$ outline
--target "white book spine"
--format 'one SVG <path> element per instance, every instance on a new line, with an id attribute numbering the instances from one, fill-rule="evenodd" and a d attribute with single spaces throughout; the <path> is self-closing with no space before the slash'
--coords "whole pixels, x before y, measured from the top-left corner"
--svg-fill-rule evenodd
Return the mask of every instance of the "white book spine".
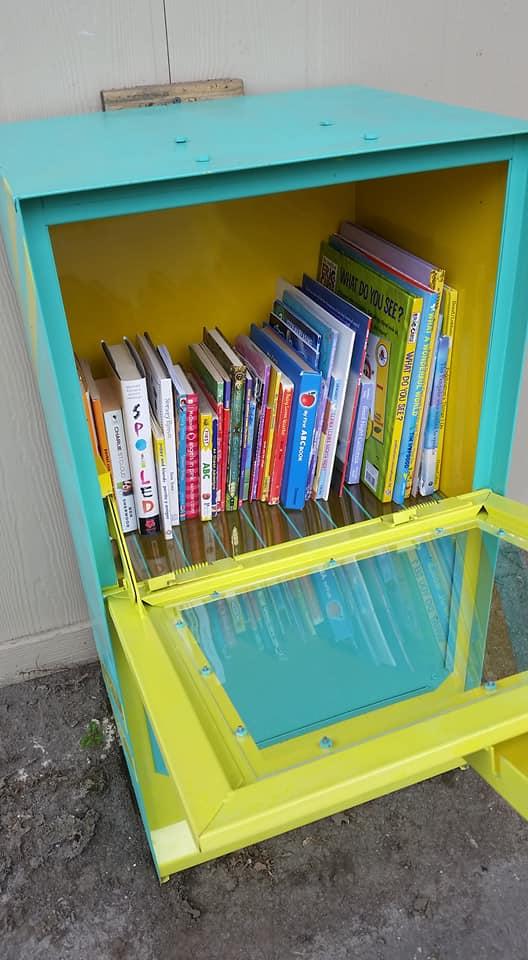
<path id="1" fill-rule="evenodd" d="M 104 413 L 105 428 L 107 436 L 109 451 L 114 492 L 118 508 L 122 529 L 125 534 L 137 530 L 137 518 L 133 492 L 133 487 L 122 413 L 120 408 Z"/>
<path id="2" fill-rule="evenodd" d="M 172 539 L 172 529 L 169 486 L 169 474 L 166 453 L 166 446 L 163 438 L 160 442 L 154 441 L 155 458 L 160 506 L 160 513 L 162 528 L 165 539 Z"/>
<path id="3" fill-rule="evenodd" d="M 164 435 L 165 440 L 171 519 L 173 525 L 179 525 L 180 519 L 176 438 L 173 392 L 171 381 L 163 378 L 160 382 L 160 389 L 158 397 L 159 408 L 156 412 L 158 420 Z"/>
<path id="4" fill-rule="evenodd" d="M 159 532 L 160 528 L 159 503 L 157 491 L 156 477 L 150 418 L 146 384 L 144 379 L 130 381 L 119 380 L 123 404 L 123 414 L 139 529 L 142 534 Z"/>

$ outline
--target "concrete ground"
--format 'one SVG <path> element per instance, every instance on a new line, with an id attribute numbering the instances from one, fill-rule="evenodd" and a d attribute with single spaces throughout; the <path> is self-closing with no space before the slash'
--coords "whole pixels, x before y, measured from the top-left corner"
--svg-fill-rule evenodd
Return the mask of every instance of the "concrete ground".
<path id="1" fill-rule="evenodd" d="M 471 771 L 458 771 L 179 875 L 162 887 L 158 885 L 133 799 L 97 666 L 88 666 L 0 690 L 0 955 L 3 960 L 187 960 L 194 957 L 204 960 L 442 960 L 526 960 L 528 956 L 528 826 Z M 102 721 L 103 743 L 90 748 L 79 744 L 92 717 Z"/>

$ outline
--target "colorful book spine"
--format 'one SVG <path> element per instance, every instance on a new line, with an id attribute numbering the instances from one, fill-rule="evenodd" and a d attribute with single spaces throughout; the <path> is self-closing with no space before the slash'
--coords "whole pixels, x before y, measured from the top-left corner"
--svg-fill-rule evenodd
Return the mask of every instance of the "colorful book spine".
<path id="1" fill-rule="evenodd" d="M 243 485 L 242 502 L 248 501 L 250 497 L 251 469 L 252 470 L 254 446 L 257 408 L 257 401 L 255 396 L 253 395 L 250 401 L 250 406 L 248 420 L 248 429 L 247 452 L 244 468 L 244 476 Z"/>
<path id="2" fill-rule="evenodd" d="M 186 483 L 186 517 L 190 519 L 198 517 L 200 512 L 200 480 L 199 457 L 199 447 L 198 398 L 195 392 L 186 395 L 185 401 L 186 413 L 185 479 Z"/>
<path id="3" fill-rule="evenodd" d="M 210 413 L 200 409 L 199 416 L 200 473 L 200 519 L 203 521 L 212 519 L 213 511 L 213 421 Z"/>
<path id="4" fill-rule="evenodd" d="M 327 387 L 322 421 L 320 429 L 319 445 L 315 458 L 315 471 L 311 479 L 311 490 L 315 499 L 324 498 L 325 490 L 327 483 L 328 474 L 332 466 L 330 462 L 331 442 L 336 427 L 337 405 L 339 385 L 332 375 Z"/>
<path id="5" fill-rule="evenodd" d="M 246 371 L 246 378 L 245 399 L 243 425 L 242 446 L 242 450 L 240 462 L 239 489 L 238 494 L 239 500 L 239 504 L 247 500 L 247 495 L 244 497 L 244 491 L 246 472 L 246 463 L 251 457 L 251 452 L 248 448 L 249 434 L 250 411 L 253 397 L 253 378 L 250 372 Z"/>
<path id="6" fill-rule="evenodd" d="M 293 383 L 284 375 L 281 380 L 274 445 L 271 460 L 272 466 L 268 499 L 268 504 L 277 504 L 280 499 L 280 493 L 284 468 L 293 397 Z"/>
<path id="7" fill-rule="evenodd" d="M 103 411 L 101 401 L 99 397 L 90 395 L 92 409 L 98 448 L 101 457 L 107 470 L 111 472 L 111 467 L 109 445 L 106 431 Z"/>
<path id="8" fill-rule="evenodd" d="M 369 419 L 373 405 L 375 384 L 370 380 L 362 375 L 360 386 L 359 398 L 356 417 L 352 435 L 346 478 L 346 482 L 350 484 L 358 484 L 360 481 L 363 456 L 367 433 Z"/>
<path id="9" fill-rule="evenodd" d="M 244 407 L 246 379 L 246 367 L 232 349 L 229 343 L 218 329 L 210 330 L 204 327 L 203 332 L 204 342 L 218 362 L 228 374 L 231 380 L 231 393 L 229 437 L 225 509 L 229 511 L 237 509 L 238 501 L 238 490 L 242 442 Z"/>
<path id="10" fill-rule="evenodd" d="M 253 455 L 253 464 L 251 474 L 249 500 L 253 501 L 258 498 L 257 494 L 261 472 L 264 465 L 267 436 L 267 427 L 269 427 L 269 411 L 266 420 L 267 406 L 271 368 L 270 359 L 245 335 L 241 335 L 235 339 L 235 347 L 245 362 L 250 364 L 255 376 L 255 390 L 257 399 L 256 420 L 256 437 Z"/>
<path id="11" fill-rule="evenodd" d="M 172 523 L 177 526 L 180 521 L 179 492 L 176 445 L 176 431 L 174 415 L 174 402 L 172 382 L 171 377 L 161 359 L 148 333 L 136 336 L 136 347 L 130 343 L 130 348 L 134 355 L 139 369 L 145 374 L 150 405 L 165 438 L 165 450 L 167 462 L 167 472 L 169 487 L 170 507 Z"/>
<path id="12" fill-rule="evenodd" d="M 449 337 L 440 337 L 438 347 L 431 399 L 427 417 L 424 438 L 424 444 L 420 469 L 420 495 L 427 496 L 434 492 L 434 487 L 437 457 L 438 453 L 438 436 L 446 370 L 449 347 Z"/>
<path id="13" fill-rule="evenodd" d="M 303 509 L 306 497 L 306 489 L 310 452 L 312 444 L 316 410 L 321 387 L 321 374 L 312 370 L 301 358 L 297 359 L 294 351 L 286 344 L 282 345 L 279 338 L 269 327 L 262 329 L 252 325 L 251 330 L 251 338 L 292 381 L 294 390 L 291 418 L 291 426 L 289 431 L 281 493 L 281 501 L 287 509 Z"/>
<path id="14" fill-rule="evenodd" d="M 267 434 L 265 440 L 265 453 L 262 472 L 257 493 L 258 499 L 266 503 L 269 495 L 272 467 L 272 458 L 275 439 L 277 419 L 281 382 L 281 372 L 276 365 L 272 365 L 270 376 L 270 382 L 268 396 L 269 415 L 268 419 Z"/>
<path id="15" fill-rule="evenodd" d="M 154 457 L 155 461 L 159 502 L 161 526 L 163 534 L 165 539 L 172 539 L 171 505 L 170 498 L 170 491 L 169 472 L 166 449 L 166 440 L 163 432 L 152 412 L 151 414 Z"/>
<path id="16" fill-rule="evenodd" d="M 211 352 L 205 344 L 190 344 L 189 349 L 191 365 L 196 376 L 209 401 L 217 413 L 219 421 L 218 430 L 218 470 L 217 501 L 219 511 L 224 511 L 226 503 L 226 493 L 229 445 L 231 386 L 230 379 L 220 366 Z"/>
<path id="17" fill-rule="evenodd" d="M 412 456 L 417 430 L 420 420 L 420 415 L 424 405 L 427 371 L 430 360 L 434 339 L 435 327 L 438 317 L 437 306 L 439 297 L 437 293 L 423 293 L 423 314 L 419 329 L 416 347 L 416 352 L 409 389 L 409 395 L 403 427 L 395 479 L 393 497 L 394 502 L 403 505 L 408 481 L 412 482 Z"/>
<path id="18" fill-rule="evenodd" d="M 423 303 L 422 298 L 413 295 L 372 268 L 347 256 L 326 243 L 322 245 L 319 266 L 320 281 L 371 314 L 373 321 L 367 348 L 368 377 L 376 381 L 376 399 L 374 407 L 373 430 L 366 442 L 362 476 L 363 481 L 381 502 L 390 502 L 392 498 L 400 445 Z"/>
<path id="19" fill-rule="evenodd" d="M 417 430 L 415 465 L 412 476 L 411 497 L 416 497 L 419 491 L 420 469 L 424 444 L 425 429 L 427 420 L 427 413 L 430 404 L 432 392 L 439 338 L 443 321 L 441 315 L 436 330 L 431 355 L 424 398 L 424 409 L 421 421 L 419 432 Z"/>
<path id="20" fill-rule="evenodd" d="M 446 417 L 452 358 L 458 303 L 458 290 L 444 284 L 443 305 L 442 311 L 443 317 L 442 335 L 449 338 L 449 346 L 446 367 L 438 436 L 438 452 L 435 474 L 434 491 L 438 490 L 440 486 L 440 473 L 444 442 Z"/>
<path id="21" fill-rule="evenodd" d="M 177 464 L 178 474 L 179 496 L 180 520 L 184 520 L 188 514 L 187 492 L 186 459 L 187 417 L 187 406 L 186 397 L 176 394 L 174 406 L 175 406 L 177 447 Z"/>

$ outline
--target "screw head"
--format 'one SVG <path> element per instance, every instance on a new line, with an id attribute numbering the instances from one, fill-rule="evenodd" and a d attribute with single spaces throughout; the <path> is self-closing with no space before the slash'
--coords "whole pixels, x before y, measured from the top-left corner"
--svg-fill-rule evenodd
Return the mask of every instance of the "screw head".
<path id="1" fill-rule="evenodd" d="M 183 135 L 179 135 L 175 137 L 175 141 L 173 141 L 177 144 L 183 144 L 188 142 L 189 138 Z"/>
<path id="2" fill-rule="evenodd" d="M 330 560 L 329 558 L 328 565 L 330 567 L 332 567 L 337 565 L 337 561 L 335 559 L 331 558 Z"/>
<path id="3" fill-rule="evenodd" d="M 499 528 L 497 531 L 497 535 L 500 537 L 505 536 L 505 531 L 503 528 Z"/>
<path id="4" fill-rule="evenodd" d="M 363 140 L 368 142 L 371 141 L 375 141 L 379 139 L 379 134 L 373 131 L 365 131 L 363 134 Z"/>
<path id="5" fill-rule="evenodd" d="M 319 742 L 319 745 L 321 749 L 330 749 L 333 747 L 333 743 L 332 739 L 325 735 L 326 736 L 323 736 Z"/>
<path id="6" fill-rule="evenodd" d="M 201 154 L 195 158 L 197 163 L 208 163 L 210 160 L 210 156 L 207 154 Z"/>
<path id="7" fill-rule="evenodd" d="M 319 122 L 319 126 L 325 127 L 329 127 L 335 125 L 335 121 L 330 119 L 324 119 Z"/>
<path id="8" fill-rule="evenodd" d="M 496 681 L 492 680 L 486 680 L 483 686 L 486 692 L 495 692 L 497 686 Z"/>
<path id="9" fill-rule="evenodd" d="M 246 728 L 242 725 L 238 725 L 234 731 L 236 736 L 240 738 L 246 736 L 247 732 Z"/>
<path id="10" fill-rule="evenodd" d="M 175 621 L 175 626 L 178 628 L 182 628 L 184 625 L 184 621 L 180 619 Z"/>
<path id="11" fill-rule="evenodd" d="M 442 527 L 438 527 L 436 528 L 435 529 L 435 533 L 440 534 L 444 532 L 444 528 Z"/>
<path id="12" fill-rule="evenodd" d="M 201 675 L 206 676 L 210 676 L 212 672 L 211 667 L 208 665 L 203 665 L 200 671 Z"/>

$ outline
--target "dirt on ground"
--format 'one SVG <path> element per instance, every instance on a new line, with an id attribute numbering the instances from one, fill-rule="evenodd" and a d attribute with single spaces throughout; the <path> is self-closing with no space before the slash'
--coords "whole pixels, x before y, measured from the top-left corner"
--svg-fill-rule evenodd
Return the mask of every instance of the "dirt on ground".
<path id="1" fill-rule="evenodd" d="M 97 666 L 87 666 L 0 690 L 0 957 L 4 960 L 180 960 L 294 960 L 519 960 L 528 959 L 528 826 L 470 770 L 451 773 L 178 875 L 162 887 L 157 882 Z"/>

